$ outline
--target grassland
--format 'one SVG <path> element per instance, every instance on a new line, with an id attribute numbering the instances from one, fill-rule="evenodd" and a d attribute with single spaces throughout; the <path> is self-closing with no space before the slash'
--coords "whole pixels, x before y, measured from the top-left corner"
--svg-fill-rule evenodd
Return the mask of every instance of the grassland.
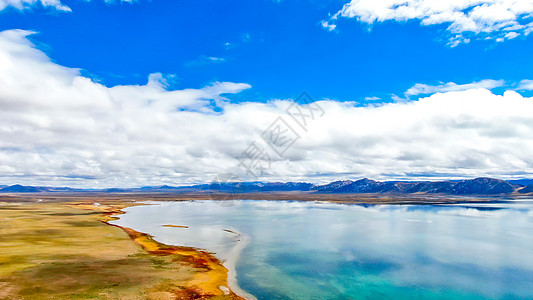
<path id="1" fill-rule="evenodd" d="M 209 253 L 190 248 L 166 246 L 155 241 L 149 236 L 129 229 L 105 224 L 120 208 L 133 204 L 116 199 L 98 199 L 99 206 L 92 205 L 96 200 L 79 198 L 39 199 L 31 196 L 19 198 L 15 197 L 0 198 L 0 299 L 240 299 L 227 288 L 227 270 Z"/>

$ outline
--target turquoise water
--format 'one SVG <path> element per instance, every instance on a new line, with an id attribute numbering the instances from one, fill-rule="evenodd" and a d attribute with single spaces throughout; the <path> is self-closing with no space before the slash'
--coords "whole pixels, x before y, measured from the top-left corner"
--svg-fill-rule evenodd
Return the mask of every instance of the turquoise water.
<path id="1" fill-rule="evenodd" d="M 307 202 L 275 201 L 241 201 L 230 207 L 224 207 L 213 201 L 192 201 L 188 202 L 167 202 L 129 208 L 115 223 L 154 235 L 156 240 L 169 244 L 193 246 L 212 250 L 224 261 L 238 243 L 246 242 L 236 265 L 238 285 L 259 299 L 533 299 L 533 201 L 516 201 L 505 203 L 461 205 L 390 205 L 368 206 Z M 187 229 L 161 227 L 166 224 L 191 226 Z M 240 232 L 242 236 L 225 230 Z"/>

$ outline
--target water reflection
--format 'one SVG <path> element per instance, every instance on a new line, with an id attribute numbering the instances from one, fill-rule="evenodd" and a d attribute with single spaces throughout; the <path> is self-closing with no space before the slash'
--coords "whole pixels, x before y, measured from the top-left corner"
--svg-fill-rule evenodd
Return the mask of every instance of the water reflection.
<path id="1" fill-rule="evenodd" d="M 237 242 L 236 235 L 223 229 L 240 232 L 248 236 L 248 243 L 237 265 L 238 279 L 241 286 L 261 299 L 300 299 L 429 298 L 443 299 L 452 298 L 533 298 L 533 265 L 532 200 L 480 204 L 378 206 L 346 205 L 326 203 L 279 201 L 242 201 L 231 207 L 221 207 L 210 201 L 160 203 L 156 205 L 132 207 L 115 223 L 151 234 L 162 243 L 201 247 L 215 251 L 223 260 Z M 163 227 L 163 225 L 188 225 L 188 229 Z"/>

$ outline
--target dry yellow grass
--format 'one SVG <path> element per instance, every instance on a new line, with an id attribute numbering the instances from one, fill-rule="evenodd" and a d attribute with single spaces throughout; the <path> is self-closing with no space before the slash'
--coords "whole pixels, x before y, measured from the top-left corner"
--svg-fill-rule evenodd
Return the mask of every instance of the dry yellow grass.
<path id="1" fill-rule="evenodd" d="M 0 203 L 0 299 L 195 299 L 235 299 L 239 297 L 232 293 L 225 294 L 227 283 L 227 270 L 212 255 L 192 248 L 172 247 L 154 241 L 150 236 L 128 229 L 104 224 L 121 208 L 130 204 L 113 201 L 98 201 L 102 205 L 94 206 L 91 201 L 80 200 L 73 202 L 39 203 Z"/>

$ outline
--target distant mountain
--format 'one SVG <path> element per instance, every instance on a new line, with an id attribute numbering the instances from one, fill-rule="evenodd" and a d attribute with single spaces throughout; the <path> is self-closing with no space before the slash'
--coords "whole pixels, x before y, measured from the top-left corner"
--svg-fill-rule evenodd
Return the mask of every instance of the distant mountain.
<path id="1" fill-rule="evenodd" d="M 440 182 L 417 182 L 401 183 L 403 188 L 402 192 L 407 193 L 419 193 L 440 194 L 444 194 L 451 193 L 453 189 L 454 183 L 450 181 L 442 181 Z"/>
<path id="2" fill-rule="evenodd" d="M 321 192 L 326 191 L 340 191 L 344 189 L 345 189 L 346 186 L 350 186 L 353 182 L 354 181 L 348 180 L 344 181 L 337 181 L 324 185 L 315 187 L 314 190 Z"/>
<path id="3" fill-rule="evenodd" d="M 0 192 L 9 193 L 30 193 L 45 192 L 49 189 L 42 187 L 26 186 L 18 185 L 14 185 L 6 187 L 5 187 L 0 190 Z"/>
<path id="4" fill-rule="evenodd" d="M 524 194 L 529 193 L 533 193 L 533 184 L 532 184 L 530 185 L 529 185 L 518 190 L 519 193 L 523 193 Z"/>
<path id="5" fill-rule="evenodd" d="M 78 191 L 78 190 L 66 187 L 43 187 L 29 186 L 25 186 L 17 184 L 17 185 L 6 186 L 2 188 L 0 188 L 0 193 L 30 193 L 51 192 L 67 192 Z"/>
<path id="6" fill-rule="evenodd" d="M 400 182 L 394 181 L 384 182 L 376 181 L 365 178 L 357 181 L 348 181 L 338 182 L 316 187 L 317 191 L 323 193 L 406 193 L 410 194 L 415 193 L 441 194 L 464 195 L 484 195 L 509 194 L 514 192 L 521 188 L 521 186 L 512 184 L 502 180 L 489 178 L 478 178 L 469 180 L 455 181 L 427 182 Z"/>
<path id="7" fill-rule="evenodd" d="M 480 194 L 490 195 L 497 194 L 508 194 L 517 191 L 521 186 L 512 184 L 502 180 L 490 178 L 477 178 L 472 180 L 465 180 L 458 182 L 454 185 L 452 193 L 457 195 Z"/>
<path id="8" fill-rule="evenodd" d="M 220 193 L 234 192 L 243 193 L 287 192 L 327 193 L 336 194 L 346 193 L 361 194 L 427 194 L 462 195 L 505 195 L 517 192 L 522 194 L 533 193 L 533 185 L 524 186 L 507 181 L 490 178 L 482 178 L 454 181 L 440 181 L 436 182 L 424 181 L 378 181 L 365 178 L 355 181 L 350 180 L 338 181 L 323 185 L 315 185 L 310 183 L 300 182 L 235 182 L 217 183 L 186 186 L 171 186 L 167 185 L 135 188 L 114 188 L 97 190 L 93 189 L 89 190 L 67 188 L 26 186 L 18 185 L 0 187 L 0 193 L 9 193 L 76 192 L 80 193 L 87 192 L 118 193 L 205 193 L 209 192 Z"/>
<path id="9" fill-rule="evenodd" d="M 533 185 L 533 179 L 520 179 L 518 180 L 508 180 L 506 181 L 512 184 L 515 184 L 524 186 Z"/>
<path id="10" fill-rule="evenodd" d="M 162 192 L 166 191 L 169 192 L 182 189 L 188 187 L 178 187 L 166 185 L 161 185 L 163 186 L 151 186 L 143 187 L 135 189 L 123 189 L 127 191 L 124 192 L 140 191 L 141 192 Z"/>
<path id="11" fill-rule="evenodd" d="M 355 181 L 339 181 L 323 186 L 319 186 L 316 190 L 320 192 L 346 193 L 378 193 L 382 191 L 384 183 L 365 178 Z"/>

